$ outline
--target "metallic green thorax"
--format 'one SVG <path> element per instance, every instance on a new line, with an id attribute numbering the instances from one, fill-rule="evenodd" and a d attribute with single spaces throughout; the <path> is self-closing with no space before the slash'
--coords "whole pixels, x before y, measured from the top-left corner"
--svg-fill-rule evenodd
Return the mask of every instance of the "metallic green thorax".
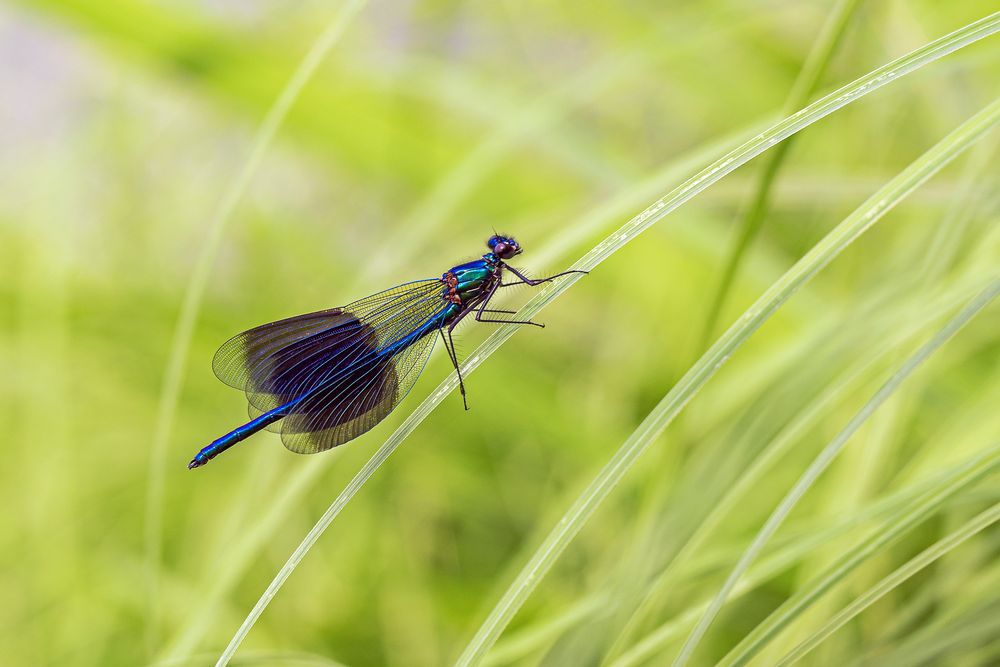
<path id="1" fill-rule="evenodd" d="M 444 274 L 443 278 L 447 285 L 451 288 L 449 298 L 453 303 L 460 304 L 465 302 L 481 293 L 485 285 L 499 276 L 500 265 L 496 256 L 491 253 L 487 253 L 480 259 L 456 266 Z"/>

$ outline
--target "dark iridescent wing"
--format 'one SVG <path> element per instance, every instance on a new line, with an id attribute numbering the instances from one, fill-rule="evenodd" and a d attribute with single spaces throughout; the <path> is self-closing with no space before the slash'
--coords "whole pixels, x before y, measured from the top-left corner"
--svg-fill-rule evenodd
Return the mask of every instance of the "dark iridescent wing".
<path id="1" fill-rule="evenodd" d="M 433 348 L 435 335 L 431 334 L 391 354 L 377 354 L 450 306 L 442 295 L 444 287 L 438 278 L 405 284 L 338 308 L 315 312 L 256 327 L 234 337 L 220 348 L 213 361 L 213 369 L 222 382 L 246 392 L 252 417 L 301 398 L 284 419 L 272 425 L 272 430 L 280 431 L 286 447 L 301 454 L 326 450 L 364 433 L 384 418 L 411 388 Z"/>
<path id="2" fill-rule="evenodd" d="M 349 441 L 371 429 L 387 416 L 412 387 L 427 361 L 439 334 L 433 332 L 392 356 L 362 362 L 345 374 L 311 394 L 288 416 L 282 420 L 281 436 L 283 443 L 289 450 L 300 453 L 316 453 Z"/>

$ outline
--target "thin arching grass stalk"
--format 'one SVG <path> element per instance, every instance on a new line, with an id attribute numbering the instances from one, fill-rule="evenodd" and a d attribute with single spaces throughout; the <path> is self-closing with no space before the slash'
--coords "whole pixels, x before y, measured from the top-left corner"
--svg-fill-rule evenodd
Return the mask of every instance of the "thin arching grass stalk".
<path id="1" fill-rule="evenodd" d="M 1000 468 L 1000 450 L 994 445 L 981 455 L 974 457 L 967 473 L 960 478 L 914 504 L 905 517 L 885 523 L 885 529 L 876 533 L 846 553 L 810 586 L 804 590 L 798 591 L 744 638 L 734 649 L 719 662 L 719 667 L 733 667 L 746 664 L 772 639 L 806 610 L 809 606 L 846 577 L 867 559 L 931 516 L 946 501 L 962 490 L 969 488 Z"/>
<path id="2" fill-rule="evenodd" d="M 700 343 L 702 349 L 706 348 L 711 341 L 720 315 L 744 256 L 760 229 L 768 211 L 771 192 L 778 173 L 786 158 L 794 140 L 790 139 L 783 142 L 764 158 L 756 179 L 750 203 L 737 225 L 735 241 L 731 246 L 724 262 L 719 282 L 708 308 Z M 825 23 L 817 40 L 807 58 L 782 109 L 784 116 L 803 106 L 816 90 L 840 44 L 849 23 L 858 8 L 860 0 L 839 0 Z"/>
<path id="3" fill-rule="evenodd" d="M 171 436 L 192 337 L 209 277 L 229 220 L 250 184 L 263 158 L 292 106 L 324 58 L 336 43 L 351 19 L 367 0 L 348 0 L 334 15 L 330 22 L 312 45 L 283 90 L 268 111 L 252 140 L 250 152 L 240 171 L 223 196 L 208 222 L 205 239 L 186 288 L 182 305 L 174 331 L 162 386 L 150 452 L 145 519 L 145 543 L 148 595 L 146 623 L 148 648 L 152 652 L 158 642 L 159 610 L 159 570 L 162 546 L 162 520 L 167 446 Z"/>
<path id="4" fill-rule="evenodd" d="M 1000 467 L 1000 443 L 985 448 L 983 452 L 924 482 L 918 482 L 876 503 L 870 511 L 877 511 L 882 506 L 903 509 L 891 512 L 872 534 L 850 549 L 837 564 L 828 571 L 835 574 L 827 577 L 823 581 L 839 580 L 880 548 L 890 543 L 941 509 L 945 503 L 963 491 L 972 487 Z M 632 667 L 647 661 L 679 634 L 682 628 L 693 625 L 709 606 L 711 600 L 705 600 L 685 610 L 650 633 L 615 660 L 611 667 Z M 741 595 L 786 569 L 806 553 L 801 544 L 793 544 L 751 568 L 746 577 L 737 583 L 734 595 Z M 809 536 L 808 543 L 817 542 L 817 537 Z M 727 665 L 728 656 L 719 665 Z"/>
<path id="5" fill-rule="evenodd" d="M 930 475 L 874 500 L 831 523 L 827 520 L 807 519 L 796 525 L 788 526 L 788 535 L 776 538 L 767 548 L 770 552 L 767 557 L 772 558 L 778 553 L 786 563 L 830 543 L 865 525 L 877 526 L 874 531 L 868 531 L 869 535 L 876 533 L 880 526 L 890 525 L 910 511 L 913 502 L 936 492 L 969 471 L 968 461 L 964 461 L 952 467 Z M 682 570 L 685 579 L 695 580 L 732 568 L 743 553 L 743 549 L 735 545 L 728 550 L 713 554 L 709 553 L 697 562 L 688 564 Z M 998 445 L 992 445 L 973 460 L 988 460 Z"/>
<path id="6" fill-rule="evenodd" d="M 601 612 L 605 607 L 607 596 L 601 592 L 586 597 L 548 621 L 520 631 L 516 636 L 505 637 L 503 642 L 499 642 L 483 664 L 491 667 L 512 663 L 545 645 L 556 641 L 560 633 L 587 618 L 592 618 Z"/>
<path id="7" fill-rule="evenodd" d="M 476 664 L 488 650 L 530 593 L 591 515 L 651 443 L 726 361 L 781 305 L 897 203 L 981 136 L 1000 118 L 1000 102 L 996 102 L 969 120 L 940 142 L 878 192 L 815 246 L 744 313 L 736 323 L 699 360 L 636 429 L 563 517 L 505 593 L 458 660 L 458 664 L 463 666 Z"/>
<path id="8" fill-rule="evenodd" d="M 995 638 L 1000 637 L 1000 614 L 995 606 L 971 610 L 946 625 L 936 625 L 930 630 L 904 642 L 892 651 L 882 651 L 877 657 L 877 664 L 881 667 L 912 667 L 916 665 L 983 665 L 996 664 L 996 655 L 1000 642 Z M 977 660 L 967 655 L 953 657 L 948 654 L 964 645 L 982 646 L 987 653 L 986 659 Z M 872 656 L 865 656 L 849 663 L 849 667 L 858 667 L 873 664 Z"/>
<path id="9" fill-rule="evenodd" d="M 744 553 L 689 636 L 673 664 L 677 667 L 685 665 L 721 608 L 736 583 L 796 505 L 843 449 L 854 434 L 884 403 L 915 370 L 994 299 L 1000 291 L 1000 280 L 996 280 L 978 295 L 955 317 L 902 365 L 849 422 L 845 428 L 828 444 L 799 479 L 768 519 Z M 992 105 L 993 117 L 1000 117 L 1000 102 Z"/>
<path id="10" fill-rule="evenodd" d="M 888 356 L 900 345 L 913 337 L 932 321 L 952 310 L 974 292 L 983 288 L 981 279 L 973 286 L 966 281 L 948 293 L 947 297 L 936 300 L 931 307 L 905 317 L 893 316 L 895 322 L 906 322 L 899 329 L 879 338 L 879 348 L 871 355 L 861 360 L 836 377 L 828 387 L 777 433 L 719 499 L 713 502 L 711 510 L 656 577 L 607 652 L 605 662 L 610 661 L 621 651 L 644 616 L 664 592 L 685 570 L 680 567 L 709 537 L 749 491 L 757 486 L 767 470 L 775 463 L 834 406 L 858 387 L 880 360 Z M 823 330 L 819 335 L 826 336 L 831 333 Z"/>
<path id="11" fill-rule="evenodd" d="M 996 504 L 967 522 L 962 527 L 943 538 L 892 572 L 839 612 L 818 630 L 798 645 L 778 662 L 776 667 L 785 667 L 798 661 L 856 616 L 914 575 L 985 529 L 1000 519 L 1000 504 Z"/>
<path id="12" fill-rule="evenodd" d="M 922 621 L 911 622 L 904 626 L 893 623 L 881 632 L 875 647 L 850 662 L 851 667 L 859 667 L 863 664 L 872 664 L 871 657 L 874 652 L 885 658 L 878 662 L 885 666 L 927 664 L 930 658 L 946 647 L 962 643 L 964 630 L 980 625 L 979 629 L 971 631 L 978 635 L 982 628 L 981 619 L 987 619 L 994 628 L 987 636 L 988 641 L 982 642 L 981 647 L 996 649 L 1000 635 L 1000 601 L 993 596 L 980 597 L 975 592 L 1000 590 L 1000 566 L 991 558 L 977 573 L 976 580 L 964 583 L 962 591 L 936 591 L 936 605 L 941 613 L 931 620 L 921 616 Z M 985 665 L 996 663 L 994 659 L 981 661 L 968 660 L 966 664 Z M 891 652 L 886 650 L 886 638 L 894 646 Z M 969 596 L 971 586 L 975 591 Z M 909 631 L 898 631 L 902 627 Z"/>
<path id="13" fill-rule="evenodd" d="M 970 222 L 973 216 L 972 209 L 979 200 L 976 192 L 983 184 L 995 163 L 996 140 L 984 142 L 972 152 L 964 167 L 957 191 L 947 211 L 945 221 L 938 229 L 930 243 L 921 273 L 926 281 L 931 281 L 935 277 L 943 274 L 958 251 L 960 233 Z"/>
<path id="14" fill-rule="evenodd" d="M 889 640 L 877 643 L 875 647 L 850 660 L 845 667 L 861 667 L 877 663 L 881 667 L 912 667 L 916 665 L 995 665 L 1000 642 L 1000 605 L 987 595 L 987 601 L 976 604 L 940 602 L 938 606 L 948 605 L 941 618 L 917 627 L 909 633 L 901 636 L 883 632 L 881 637 Z M 989 657 L 977 660 L 973 655 L 965 654 L 960 661 L 947 654 L 964 646 L 979 646 Z M 996 568 L 981 575 L 981 591 L 994 591 L 1000 583 Z"/>
<path id="15" fill-rule="evenodd" d="M 889 525 L 904 515 L 915 502 L 938 494 L 944 488 L 962 489 L 971 482 L 962 482 L 957 488 L 951 485 L 957 480 L 968 479 L 968 473 L 983 461 L 1000 454 L 1000 445 L 993 445 L 971 461 L 965 461 L 882 497 L 831 526 L 803 526 L 797 530 L 804 536 L 788 540 L 763 559 L 739 584 L 739 594 L 746 593 L 796 562 L 802 557 L 863 524 L 881 518 L 883 525 Z M 519 630 L 517 634 L 502 638 L 484 660 L 483 665 L 506 664 L 524 656 L 551 638 L 552 630 L 573 625 L 606 609 L 609 601 L 605 593 L 597 592 L 574 605 L 571 609 L 539 627 Z M 676 616 L 649 634 L 613 660 L 612 667 L 629 667 L 647 660 L 685 627 L 693 624 L 711 601 L 707 599 L 680 612 L 680 622 Z M 683 576 L 695 578 L 737 561 L 739 552 L 724 559 L 700 563 L 698 567 L 682 569 Z"/>
<path id="16" fill-rule="evenodd" d="M 681 205 L 770 147 L 840 108 L 925 65 L 997 32 L 1000 28 L 1000 11 L 934 41 L 860 78 L 777 123 L 729 153 L 650 206 L 602 241 L 572 266 L 590 271 L 631 240 Z M 348 502 L 409 434 L 458 385 L 455 377 L 450 374 L 403 422 L 361 469 L 315 524 L 276 575 L 241 625 L 217 662 L 217 667 L 226 665 L 263 611 L 312 546 Z M 518 319 L 530 319 L 581 278 L 574 274 L 534 295 L 517 314 Z M 467 376 L 517 331 L 516 326 L 506 325 L 498 328 L 463 364 L 463 374 Z"/>

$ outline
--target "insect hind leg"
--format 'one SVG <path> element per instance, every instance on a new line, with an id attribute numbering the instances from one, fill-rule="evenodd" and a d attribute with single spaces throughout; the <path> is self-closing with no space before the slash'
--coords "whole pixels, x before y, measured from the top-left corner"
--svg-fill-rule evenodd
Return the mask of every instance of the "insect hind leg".
<path id="1" fill-rule="evenodd" d="M 447 337 L 443 327 L 438 329 L 459 381 L 459 388 L 465 410 L 469 410 L 464 382 L 453 341 L 452 334 L 454 328 L 459 322 L 456 320 L 447 328 Z"/>
<path id="2" fill-rule="evenodd" d="M 487 323 L 510 324 L 531 325 L 544 328 L 544 324 L 538 323 L 528 320 L 514 320 L 483 318 L 484 313 L 493 313 L 516 314 L 517 311 L 488 309 L 486 308 L 496 291 L 503 284 L 498 284 L 491 291 L 480 307 L 476 311 L 476 321 Z"/>

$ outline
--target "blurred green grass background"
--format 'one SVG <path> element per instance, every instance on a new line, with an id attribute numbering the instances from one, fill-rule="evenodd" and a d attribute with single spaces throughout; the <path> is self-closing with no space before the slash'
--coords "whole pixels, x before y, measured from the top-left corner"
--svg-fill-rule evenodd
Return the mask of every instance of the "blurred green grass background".
<path id="1" fill-rule="evenodd" d="M 372 452 L 451 368 L 439 350 L 408 399 L 383 425 L 348 446 L 313 458 L 291 455 L 273 434 L 262 433 L 195 474 L 184 468 L 192 453 L 243 420 L 244 398 L 214 380 L 210 356 L 228 336 L 262 322 L 347 302 L 398 282 L 438 274 L 458 261 L 480 255 L 493 228 L 514 234 L 526 249 L 519 264 L 538 276 L 560 270 L 635 213 L 718 155 L 720 144 L 749 137 L 782 112 L 829 17 L 844 3 L 714 0 L 702 2 L 366 3 L 296 99 L 224 231 L 194 327 L 162 464 L 151 457 L 174 331 L 214 213 L 255 147 L 255 129 L 337 7 L 321 1 L 37 1 L 0 5 L 0 333 L 2 474 L 0 654 L 8 665 L 208 665 L 215 660 L 280 565 Z M 768 286 L 872 193 L 998 94 L 1000 40 L 994 35 L 840 110 L 797 136 L 778 170 L 766 215 L 708 337 L 704 330 L 738 226 L 759 185 L 760 159 L 721 181 L 621 250 L 539 316 L 548 328 L 520 332 L 468 379 L 470 413 L 451 395 L 353 499 L 264 613 L 232 664 L 441 665 L 455 660 L 507 586 L 569 504 L 710 343 Z M 486 660 L 491 665 L 667 664 L 769 514 L 805 468 L 887 377 L 1000 269 L 998 137 L 995 131 L 920 188 L 803 289 L 724 366 L 609 497 L 523 607 Z M 994 304 L 972 321 L 874 415 L 793 511 L 694 652 L 691 664 L 716 664 L 783 603 L 873 537 L 906 526 L 767 642 L 753 664 L 772 664 L 903 564 L 999 501 L 1000 311 Z M 803 658 L 803 664 L 988 665 L 1000 661 L 1000 533 L 988 524 L 898 586 Z M 815 88 L 829 90 L 997 9 L 989 0 L 859 1 L 852 8 Z M 977 474 L 910 527 L 901 513 L 968 469 Z M 741 480 L 747 488 L 695 543 L 690 538 Z M 151 549 L 148 501 L 162 479 L 162 525 Z M 485 326 L 466 326 L 459 349 L 469 353 L 488 333 Z M 779 443 L 771 464 L 749 477 L 755 459 Z"/>

